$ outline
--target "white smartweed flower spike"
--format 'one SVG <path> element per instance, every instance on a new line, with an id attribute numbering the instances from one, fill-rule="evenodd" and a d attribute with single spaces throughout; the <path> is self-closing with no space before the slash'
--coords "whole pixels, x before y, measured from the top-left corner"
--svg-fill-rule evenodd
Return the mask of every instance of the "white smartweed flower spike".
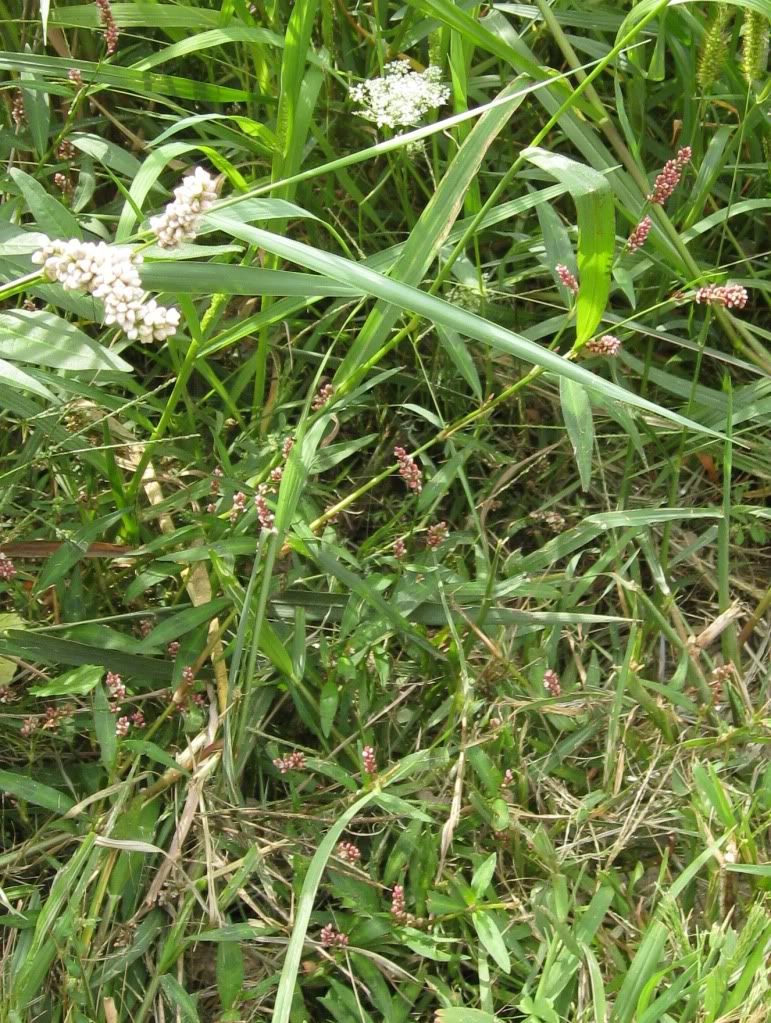
<path id="1" fill-rule="evenodd" d="M 174 192 L 175 199 L 166 208 L 163 213 L 150 219 L 150 226 L 160 245 L 165 248 L 174 248 L 186 241 L 194 240 L 200 228 L 201 220 L 203 216 L 217 198 L 217 194 L 214 180 L 208 172 L 199 166 L 184 179 Z"/>
<path id="2" fill-rule="evenodd" d="M 430 109 L 444 105 L 450 98 L 450 89 L 442 80 L 442 70 L 436 66 L 429 66 L 423 73 L 412 71 L 409 61 L 396 61 L 386 66 L 383 76 L 359 84 L 350 89 L 350 98 L 361 106 L 357 113 L 381 127 L 386 126 L 392 128 L 419 124 L 422 118 Z"/>
<path id="3" fill-rule="evenodd" d="M 119 326 L 129 339 L 146 342 L 163 341 L 177 330 L 180 320 L 179 309 L 159 305 L 155 299 L 146 299 L 138 270 L 142 256 L 125 247 L 108 245 L 104 242 L 94 243 L 71 239 L 67 241 L 56 240 L 50 241 L 33 255 L 32 262 L 41 266 L 46 277 L 61 284 L 65 289 L 84 292 L 103 301 L 105 324 Z"/>

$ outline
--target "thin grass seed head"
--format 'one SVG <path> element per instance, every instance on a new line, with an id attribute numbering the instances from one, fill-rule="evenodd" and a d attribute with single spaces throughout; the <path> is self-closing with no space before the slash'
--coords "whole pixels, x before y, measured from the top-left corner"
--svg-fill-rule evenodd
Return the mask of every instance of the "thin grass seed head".
<path id="1" fill-rule="evenodd" d="M 743 74 L 749 85 L 763 78 L 767 68 L 769 44 L 769 20 L 767 16 L 758 11 L 745 10 L 742 31 L 742 48 L 741 65 Z"/>
<path id="2" fill-rule="evenodd" d="M 702 91 L 707 90 L 714 82 L 722 68 L 726 50 L 724 33 L 732 15 L 731 6 L 727 3 L 720 3 L 715 5 L 714 13 L 704 35 L 697 71 L 697 82 Z"/>
<path id="3" fill-rule="evenodd" d="M 443 106 L 450 98 L 450 89 L 442 80 L 442 72 L 439 67 L 430 66 L 423 72 L 415 72 L 408 61 L 396 61 L 386 66 L 382 77 L 375 78 L 354 86 L 349 91 L 350 98 L 361 107 L 356 113 L 382 127 L 397 128 L 417 125 L 429 110 Z"/>

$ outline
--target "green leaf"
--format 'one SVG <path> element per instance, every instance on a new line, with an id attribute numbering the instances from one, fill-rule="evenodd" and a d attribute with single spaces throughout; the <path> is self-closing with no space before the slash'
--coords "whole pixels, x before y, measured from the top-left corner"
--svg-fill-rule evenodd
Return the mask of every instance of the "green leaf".
<path id="1" fill-rule="evenodd" d="M 409 309 L 496 349 L 575 381 L 606 396 L 659 416 L 664 419 L 700 433 L 719 435 L 665 407 L 656 404 L 611 382 L 598 377 L 582 367 L 515 333 L 470 312 L 460 309 L 405 283 L 392 280 L 358 263 L 294 240 L 247 225 L 237 225 L 230 219 L 212 215 L 211 219 L 224 231 L 301 265 L 393 303 L 403 309 Z"/>
<path id="2" fill-rule="evenodd" d="M 576 205 L 578 224 L 578 265 L 579 287 L 577 303 L 577 342 L 584 342 L 590 338 L 601 321 L 606 308 L 610 289 L 612 264 L 615 241 L 615 213 L 610 185 L 604 176 L 590 167 L 556 153 L 535 147 L 524 150 L 523 156 L 550 174 L 567 187 Z"/>
<path id="3" fill-rule="evenodd" d="M 472 878 L 471 885 L 478 899 L 481 899 L 484 895 L 493 878 L 497 864 L 497 853 L 494 852 L 475 870 Z"/>
<path id="4" fill-rule="evenodd" d="M 305 940 L 316 894 L 329 858 L 346 828 L 356 816 L 374 797 L 375 793 L 371 791 L 350 806 L 328 831 L 311 860 L 304 880 L 295 912 L 293 929 L 285 954 L 273 1010 L 272 1023 L 289 1023 L 293 999 L 301 962 Z"/>
<path id="5" fill-rule="evenodd" d="M 179 1010 L 181 1017 L 188 1023 L 200 1023 L 200 1019 L 195 1002 L 172 974 L 163 974 L 160 978 L 160 984 L 167 999 L 173 1007 Z"/>
<path id="6" fill-rule="evenodd" d="M 638 1000 L 644 987 L 657 968 L 669 934 L 669 928 L 659 920 L 654 920 L 647 929 L 627 972 L 620 990 L 616 998 L 611 1017 L 611 1023 L 629 1023 L 636 1012 Z"/>
<path id="7" fill-rule="evenodd" d="M 337 684 L 332 680 L 328 680 L 322 688 L 320 699 L 320 721 L 322 733 L 325 737 L 329 736 L 333 724 L 339 701 L 339 697 Z"/>
<path id="8" fill-rule="evenodd" d="M 244 978 L 244 961 L 239 941 L 220 941 L 217 946 L 216 965 L 216 971 L 217 987 L 223 1011 L 228 1011 L 236 1005 L 243 986 Z"/>
<path id="9" fill-rule="evenodd" d="M 203 294 L 211 292 L 233 295 L 301 296 L 306 298 L 359 296 L 359 291 L 352 286 L 334 282 L 321 276 L 278 270 L 270 270 L 213 263 L 201 264 L 179 261 L 165 260 L 160 262 L 145 264 L 139 269 L 143 284 L 149 290 L 164 292 L 179 292 L 185 294 Z M 220 216 L 223 221 L 227 219 L 225 210 Z"/>
<path id="10" fill-rule="evenodd" d="M 110 709 L 109 703 L 103 684 L 98 684 L 94 693 L 94 715 L 95 731 L 100 750 L 100 757 L 109 775 L 113 771 L 117 756 L 116 717 Z"/>
<path id="11" fill-rule="evenodd" d="M 491 915 L 481 911 L 472 913 L 472 920 L 479 939 L 487 952 L 501 970 L 508 974 L 511 970 L 511 964 L 509 954 L 499 930 Z"/>
<path id="12" fill-rule="evenodd" d="M 139 171 L 142 163 L 133 155 L 114 143 L 99 136 L 86 133 L 73 133 L 67 137 L 76 148 L 104 166 L 131 180 Z"/>
<path id="13" fill-rule="evenodd" d="M 174 614 L 166 616 L 146 637 L 138 646 L 140 653 L 147 653 L 158 647 L 165 647 L 168 643 L 179 639 L 202 625 L 207 624 L 230 604 L 230 600 L 226 597 L 221 597 L 197 606 L 187 608 Z"/>
<path id="14" fill-rule="evenodd" d="M 104 674 L 103 668 L 98 665 L 87 664 L 64 674 L 41 686 L 30 687 L 29 692 L 33 695 L 41 697 L 85 695 L 93 690 L 101 680 Z"/>
<path id="15" fill-rule="evenodd" d="M 473 359 L 466 344 L 456 332 L 441 325 L 437 325 L 437 335 L 443 347 L 453 362 L 458 371 L 468 384 L 475 398 L 481 403 L 483 399 L 482 385 Z"/>
<path id="16" fill-rule="evenodd" d="M 185 775 L 190 774 L 187 770 L 179 765 L 177 761 L 164 750 L 155 743 L 148 740 L 140 739 L 123 739 L 121 743 L 121 748 L 146 756 L 150 759 L 168 768 L 176 770 Z"/>
<path id="17" fill-rule="evenodd" d="M 439 1023 L 499 1023 L 498 1017 L 486 1012 L 480 1010 L 460 1007 L 456 1008 L 443 1008 L 436 1010 L 436 1016 Z"/>
<path id="18" fill-rule="evenodd" d="M 56 397 L 46 386 L 30 375 L 4 359 L 0 359 L 0 379 L 19 390 L 27 390 L 50 401 L 52 404 L 56 403 Z"/>
<path id="19" fill-rule="evenodd" d="M 103 370 L 117 372 L 132 372 L 131 365 L 115 354 L 97 343 L 71 323 L 48 311 L 18 309 L 0 313 L 0 355 L 12 360 L 67 370 Z"/>
<path id="20" fill-rule="evenodd" d="M 75 804 L 69 796 L 49 786 L 22 775 L 0 769 L 0 790 L 26 802 L 32 803 L 54 811 L 63 814 L 70 810 Z"/>
<path id="21" fill-rule="evenodd" d="M 47 92 L 37 87 L 26 87 L 22 84 L 21 89 L 24 99 L 25 111 L 36 153 L 42 161 L 48 147 L 51 114 L 49 97 Z M 21 81 L 34 82 L 34 75 L 24 71 L 21 76 Z M 25 53 L 32 55 L 28 44 L 25 48 Z"/>
<path id="22" fill-rule="evenodd" d="M 508 97 L 509 101 L 484 113 L 468 135 L 439 184 L 403 246 L 389 274 L 391 279 L 415 285 L 421 281 L 439 252 L 462 209 L 466 194 L 476 178 L 487 151 L 509 120 L 512 114 L 523 99 L 520 82 L 513 82 L 506 86 L 496 98 L 502 100 Z M 371 312 L 335 376 L 337 383 L 343 381 L 382 346 L 401 313 L 400 307 L 381 299 Z M 451 345 L 452 327 L 442 342 Z M 460 360 L 457 344 L 452 355 Z M 473 379 L 476 372 L 472 369 L 468 379 Z M 468 371 L 468 359 L 463 363 Z"/>
<path id="23" fill-rule="evenodd" d="M 139 95 L 145 101 L 170 96 L 203 102 L 224 103 L 241 103 L 250 101 L 252 97 L 248 91 L 181 77 L 164 75 L 122 67 L 118 65 L 30 54 L 21 54 L 8 51 L 0 51 L 0 69 L 18 72 L 28 71 L 41 78 L 66 79 L 70 69 L 80 70 L 84 82 L 110 86 Z"/>
<path id="24" fill-rule="evenodd" d="M 104 669 L 126 676 L 135 676 L 143 680 L 170 682 L 173 675 L 173 665 L 169 660 L 148 658 L 61 639 L 39 632 L 35 633 L 10 630 L 5 638 L 0 639 L 0 653 L 51 663 L 59 663 L 75 665 L 93 665 L 97 663 Z"/>
<path id="25" fill-rule="evenodd" d="M 43 188 L 33 177 L 18 168 L 11 168 L 10 173 L 12 179 L 21 192 L 28 207 L 36 223 L 48 236 L 69 239 L 82 237 L 77 221 L 69 211 Z"/>
<path id="26" fill-rule="evenodd" d="M 564 421 L 576 461 L 583 491 L 588 491 L 591 482 L 594 436 L 594 427 L 592 410 L 587 391 L 579 384 L 562 376 L 560 380 L 560 398 Z"/>

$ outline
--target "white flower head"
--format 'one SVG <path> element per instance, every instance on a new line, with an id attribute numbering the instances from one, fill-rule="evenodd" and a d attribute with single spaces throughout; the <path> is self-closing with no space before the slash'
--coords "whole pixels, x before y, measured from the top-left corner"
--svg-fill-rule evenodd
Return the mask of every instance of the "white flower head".
<path id="1" fill-rule="evenodd" d="M 386 126 L 392 128 L 418 125 L 423 117 L 430 109 L 444 105 L 450 98 L 450 89 L 443 81 L 440 67 L 430 66 L 422 73 L 413 71 L 408 61 L 396 61 L 386 66 L 384 75 L 352 87 L 350 91 L 351 99 L 362 106 L 357 113 L 381 127 Z"/>
<path id="2" fill-rule="evenodd" d="M 160 245 L 165 248 L 174 248 L 186 241 L 194 240 L 199 230 L 202 217 L 217 198 L 217 194 L 214 180 L 208 172 L 199 166 L 174 190 L 175 199 L 166 208 L 163 213 L 150 219 L 150 226 Z"/>
<path id="3" fill-rule="evenodd" d="M 32 256 L 33 263 L 41 266 L 44 274 L 49 280 L 58 282 L 67 290 L 82 291 L 102 301 L 104 308 L 104 320 L 107 325 L 115 324 L 131 339 L 147 342 L 166 340 L 179 326 L 180 314 L 178 309 L 160 306 L 155 299 L 146 300 L 138 270 L 143 258 L 129 248 L 72 239 L 50 241 Z"/>

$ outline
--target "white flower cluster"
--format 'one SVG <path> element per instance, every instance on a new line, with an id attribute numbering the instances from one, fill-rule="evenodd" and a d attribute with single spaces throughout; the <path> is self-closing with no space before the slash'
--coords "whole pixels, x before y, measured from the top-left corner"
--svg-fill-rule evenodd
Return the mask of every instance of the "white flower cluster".
<path id="1" fill-rule="evenodd" d="M 131 340 L 139 340 L 146 343 L 165 340 L 177 330 L 180 320 L 179 309 L 159 305 L 155 299 L 146 300 L 137 268 L 143 257 L 126 248 L 110 246 L 103 242 L 93 243 L 72 239 L 68 241 L 53 240 L 32 256 L 33 263 L 41 266 L 46 277 L 61 284 L 65 289 L 85 292 L 102 301 L 105 311 L 105 323 L 118 325 Z"/>
<path id="2" fill-rule="evenodd" d="M 386 126 L 393 128 L 420 124 L 421 119 L 430 109 L 444 105 L 450 98 L 450 89 L 443 81 L 440 67 L 430 66 L 422 73 L 413 71 L 408 61 L 397 61 L 386 66 L 384 76 L 367 81 L 350 89 L 350 96 L 354 102 L 361 104 L 360 115 L 376 123 L 379 127 Z"/>
<path id="3" fill-rule="evenodd" d="M 175 200 L 168 205 L 163 214 L 150 218 L 150 226 L 160 245 L 165 248 L 174 248 L 186 241 L 194 240 L 200 227 L 201 218 L 217 198 L 214 180 L 208 172 L 198 166 L 174 191 Z"/>

